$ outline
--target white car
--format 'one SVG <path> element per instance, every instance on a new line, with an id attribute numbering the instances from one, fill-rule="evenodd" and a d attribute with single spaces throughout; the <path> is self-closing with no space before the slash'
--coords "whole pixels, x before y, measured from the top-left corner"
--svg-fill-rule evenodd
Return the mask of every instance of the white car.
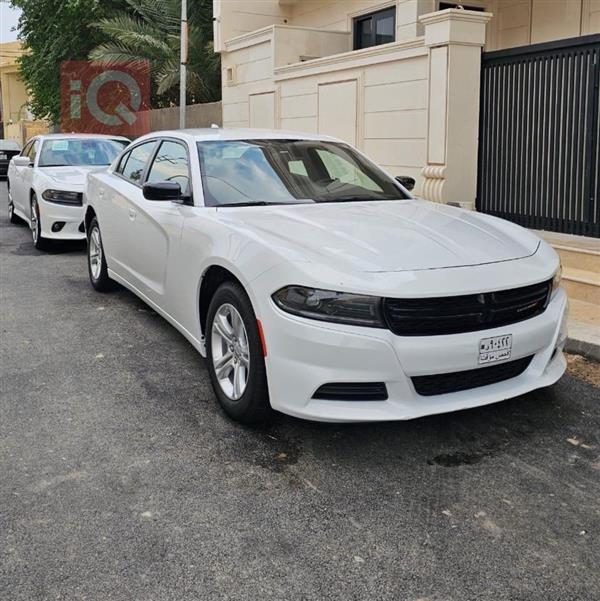
<path id="1" fill-rule="evenodd" d="M 54 134 L 37 136 L 28 141 L 21 153 L 11 159 L 8 169 L 8 209 L 10 223 L 16 223 L 23 220 L 31 227 L 34 246 L 39 249 L 47 249 L 52 240 L 85 240 L 83 220 L 82 193 L 86 177 L 89 171 L 106 168 L 130 141 L 125 137 L 84 134 Z"/>
<path id="2" fill-rule="evenodd" d="M 562 349 L 566 339 L 567 296 L 559 286 L 560 266 L 556 251 L 527 230 L 497 218 L 412 198 L 405 188 L 349 145 L 328 137 L 275 131 L 210 129 L 153 133 L 139 139 L 106 171 L 90 174 L 85 192 L 89 274 L 93 287 L 104 292 L 116 281 L 129 288 L 177 328 L 207 360 L 216 397 L 230 417 L 247 422 L 264 419 L 272 409 L 303 418 L 335 422 L 401 420 L 493 403 L 555 383 L 566 369 Z"/>

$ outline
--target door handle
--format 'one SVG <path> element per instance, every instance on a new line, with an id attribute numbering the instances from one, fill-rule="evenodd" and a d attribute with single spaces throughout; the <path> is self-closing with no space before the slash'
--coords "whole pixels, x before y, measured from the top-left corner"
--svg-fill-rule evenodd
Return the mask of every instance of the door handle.
<path id="1" fill-rule="evenodd" d="M 135 220 L 137 213 L 135 209 L 131 208 L 129 208 L 129 217 L 131 221 Z"/>

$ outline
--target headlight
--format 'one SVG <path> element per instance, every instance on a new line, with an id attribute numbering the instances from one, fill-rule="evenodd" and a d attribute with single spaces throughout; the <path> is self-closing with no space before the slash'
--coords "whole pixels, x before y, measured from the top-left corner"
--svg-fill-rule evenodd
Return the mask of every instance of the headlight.
<path id="1" fill-rule="evenodd" d="M 386 328 L 382 313 L 382 301 L 380 297 L 308 288 L 299 286 L 287 286 L 273 294 L 272 298 L 278 307 L 289 313 L 308 318 L 324 321 L 369 327 Z"/>
<path id="2" fill-rule="evenodd" d="M 61 204 L 78 205 L 82 205 L 82 194 L 78 192 L 48 189 L 42 193 L 42 198 L 47 201 Z"/>
<path id="3" fill-rule="evenodd" d="M 555 294 L 558 289 L 559 289 L 562 275 L 562 265 L 559 265 L 559 267 L 555 273 L 552 280 L 551 291 L 551 297 Z"/>

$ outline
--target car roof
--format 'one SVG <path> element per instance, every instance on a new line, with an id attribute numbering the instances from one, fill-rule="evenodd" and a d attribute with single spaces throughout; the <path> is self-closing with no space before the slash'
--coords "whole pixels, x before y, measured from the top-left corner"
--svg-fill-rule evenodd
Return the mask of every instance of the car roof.
<path id="1" fill-rule="evenodd" d="M 102 139 L 121 140 L 129 142 L 130 140 L 124 136 L 114 135 L 95 134 L 75 133 L 58 133 L 54 134 L 42 134 L 34 137 L 41 140 L 52 139 Z"/>
<path id="2" fill-rule="evenodd" d="M 173 137 L 192 138 L 198 141 L 214 141 L 237 140 L 260 139 L 283 139 L 306 140 L 315 140 L 341 142 L 339 140 L 327 135 L 293 131 L 269 129 L 241 128 L 196 128 L 190 129 L 157 131 L 147 134 L 136 141 L 146 138 L 161 137 Z"/>

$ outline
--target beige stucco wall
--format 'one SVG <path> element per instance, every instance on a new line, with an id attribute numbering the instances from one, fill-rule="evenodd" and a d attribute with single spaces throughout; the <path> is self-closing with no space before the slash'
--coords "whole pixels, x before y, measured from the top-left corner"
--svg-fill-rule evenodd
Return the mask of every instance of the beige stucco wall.
<path id="1" fill-rule="evenodd" d="M 492 50 L 544 42 L 600 32 L 600 0 L 488 0 L 486 9 L 495 14 L 490 22 L 487 49 Z"/>
<path id="2" fill-rule="evenodd" d="M 287 25 L 351 32 L 353 18 L 370 11 L 396 5 L 396 26 L 397 40 L 407 40 L 423 34 L 423 28 L 419 21 L 420 16 L 435 11 L 439 4 L 438 0 L 214 0 L 216 48 L 221 51 L 226 40 L 273 24 Z M 463 4 L 480 7 L 494 14 L 487 31 L 486 50 L 492 50 L 600 32 L 600 0 L 465 0 Z"/>
<path id="3" fill-rule="evenodd" d="M 16 121 L 27 116 L 26 106 L 28 101 L 28 97 L 26 89 L 23 82 L 17 72 L 0 72 L 0 85 L 2 92 L 2 118 L 6 123 L 10 120 Z"/>
<path id="4" fill-rule="evenodd" d="M 2 118 L 6 124 L 9 120 L 16 121 L 27 117 L 26 108 L 28 97 L 25 86 L 19 75 L 19 68 L 17 62 L 17 58 L 21 52 L 21 46 L 20 42 L 9 42 L 0 45 L 0 79 Z"/>
<path id="5" fill-rule="evenodd" d="M 28 103 L 28 96 L 26 88 L 21 78 L 17 58 L 22 54 L 22 48 L 19 41 L 0 44 L 0 83 L 2 114 L 2 118 L 4 125 L 4 137 L 13 139 L 22 145 L 30 137 L 39 133 L 47 133 L 48 125 L 46 121 L 40 120 L 34 120 L 27 107 Z"/>
<path id="6" fill-rule="evenodd" d="M 291 16 L 291 24 L 299 26 L 315 27 L 333 30 L 350 31 L 351 25 L 351 16 L 395 5 L 395 0 L 388 1 L 382 0 L 345 0 L 341 2 L 332 2 L 328 0 L 303 0 L 292 5 Z"/>
<path id="7" fill-rule="evenodd" d="M 249 95 L 273 91 L 273 59 L 271 49 L 273 40 L 269 39 L 252 45 L 232 50 L 222 55 L 222 66 L 225 71 L 230 65 L 234 70 L 235 81 L 233 85 L 223 84 L 222 101 L 223 125 L 227 127 L 249 127 Z"/>
<path id="8" fill-rule="evenodd" d="M 248 127 L 257 125 L 252 121 L 250 96 L 272 92 L 274 96 L 274 125 L 279 128 L 305 132 L 338 133 L 328 129 L 328 124 L 342 120 L 348 111 L 354 111 L 357 104 L 355 131 L 346 138 L 354 143 L 392 173 L 410 175 L 419 180 L 421 167 L 426 163 L 428 81 L 428 52 L 421 41 L 404 48 L 400 45 L 383 50 L 373 49 L 342 55 L 334 64 L 314 70 L 312 61 L 293 66 L 278 60 L 278 54 L 272 50 L 279 36 L 289 39 L 290 30 L 276 31 L 266 40 L 223 54 L 223 67 L 235 66 L 235 84 L 223 86 L 223 126 L 228 127 Z M 326 103 L 319 103 L 319 94 L 323 95 L 323 85 L 348 81 L 356 81 L 356 98 L 347 98 L 339 105 L 330 106 Z M 349 62 L 344 57 L 356 59 Z"/>
<path id="9" fill-rule="evenodd" d="M 213 0 L 214 36 L 215 51 L 222 51 L 227 40 L 273 24 L 285 24 L 289 18 L 290 6 L 277 0 Z"/>
<path id="10" fill-rule="evenodd" d="M 384 9 L 396 5 L 396 36 L 397 40 L 409 39 L 422 34 L 422 28 L 418 21 L 418 17 L 424 14 L 435 10 L 436 0 L 315 0 L 298 0 L 291 4 L 289 23 L 295 26 L 317 27 L 330 30 L 351 31 L 353 18 L 372 11 Z"/>
<path id="11" fill-rule="evenodd" d="M 362 149 L 379 164 L 396 174 L 411 175 L 420 180 L 420 170 L 426 159 L 428 64 L 426 48 L 422 47 L 417 50 L 413 48 L 406 50 L 398 49 L 371 59 L 373 63 L 367 66 L 359 65 L 339 69 L 333 74 L 327 71 L 312 74 L 309 69 L 295 73 L 289 72 L 280 76 L 277 82 L 280 96 L 279 123 L 280 128 L 338 135 Z M 340 102 L 332 105 L 318 101 L 328 92 L 325 86 L 341 82 L 356 82 L 356 97 L 340 97 Z M 347 129 L 339 130 L 336 126 L 349 111 L 355 119 L 354 132 Z"/>
<path id="12" fill-rule="evenodd" d="M 494 15 L 488 27 L 486 49 L 492 50 L 600 32 L 600 0 L 464 0 L 464 5 L 481 7 Z M 353 18 L 363 13 L 396 5 L 396 27 L 398 40 L 410 39 L 424 32 L 418 20 L 421 15 L 435 11 L 439 4 L 439 0 L 391 0 L 387 2 L 380 0 L 299 0 L 289 5 L 292 9 L 288 14 L 288 24 L 351 31 Z"/>

